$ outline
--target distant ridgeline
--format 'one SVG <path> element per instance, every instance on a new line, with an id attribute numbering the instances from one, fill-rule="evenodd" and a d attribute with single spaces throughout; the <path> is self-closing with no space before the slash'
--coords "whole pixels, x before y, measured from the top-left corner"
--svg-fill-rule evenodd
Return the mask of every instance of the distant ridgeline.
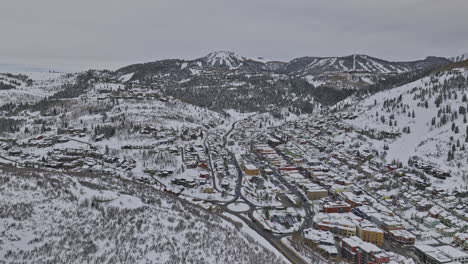
<path id="1" fill-rule="evenodd" d="M 31 86 L 33 82 L 34 81 L 27 76 L 28 75 L 21 74 L 1 73 L 0 74 L 0 90 L 5 90 L 14 89 L 18 87 L 23 85 L 26 86 Z"/>
<path id="2" fill-rule="evenodd" d="M 154 91 L 154 95 L 161 99 L 171 97 L 198 106 L 221 112 L 227 109 L 235 109 L 242 112 L 267 111 L 284 108 L 295 114 L 310 113 L 335 104 L 353 95 L 366 95 L 393 88 L 417 80 L 437 70 L 465 63 L 464 61 L 457 61 L 439 57 L 428 57 L 422 60 L 408 62 L 391 62 L 364 55 L 353 55 L 342 57 L 300 57 L 289 62 L 269 61 L 259 58 L 246 58 L 227 51 L 218 51 L 193 60 L 170 59 L 131 65 L 112 71 L 100 71 L 92 70 L 74 75 L 72 79 L 63 83 L 63 87 L 45 100 L 59 100 L 79 97 L 92 87 L 92 83 L 109 82 L 121 85 L 128 91 L 141 88 L 147 91 Z M 13 89 L 22 86 L 29 86 L 32 82 L 27 76 L 0 74 L 0 90 Z"/>
<path id="3" fill-rule="evenodd" d="M 243 57 L 230 52 L 219 51 L 194 60 L 171 59 L 139 64 L 130 65 L 117 70 L 111 74 L 115 78 L 133 85 L 150 87 L 161 89 L 165 94 L 196 105 L 216 110 L 227 109 L 236 109 L 242 111 L 266 111 L 281 107 L 288 107 L 292 113 L 309 113 L 324 105 L 332 105 L 357 92 L 362 93 L 371 93 L 390 88 L 415 80 L 436 69 L 451 63 L 450 59 L 435 57 L 429 57 L 423 60 L 410 62 L 391 62 L 364 55 L 354 55 L 343 57 L 302 57 L 288 62 L 268 61 Z"/>

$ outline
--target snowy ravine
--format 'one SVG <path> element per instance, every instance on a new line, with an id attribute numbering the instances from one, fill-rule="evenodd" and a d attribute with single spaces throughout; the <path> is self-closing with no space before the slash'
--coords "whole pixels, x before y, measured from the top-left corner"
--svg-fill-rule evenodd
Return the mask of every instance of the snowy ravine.
<path id="1" fill-rule="evenodd" d="M 119 178 L 81 173 L 71 173 L 67 175 L 42 171 L 13 168 L 4 168 L 0 175 L 0 258 L 7 263 L 285 263 L 279 257 L 236 228 L 234 224 L 186 202 L 179 200 L 145 185 L 124 180 Z"/>

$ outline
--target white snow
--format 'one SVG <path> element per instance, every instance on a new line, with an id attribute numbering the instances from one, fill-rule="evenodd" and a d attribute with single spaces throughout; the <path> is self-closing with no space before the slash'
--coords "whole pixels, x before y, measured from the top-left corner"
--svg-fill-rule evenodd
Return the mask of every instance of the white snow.
<path id="1" fill-rule="evenodd" d="M 246 203 L 236 202 L 237 203 L 232 203 L 228 205 L 228 208 L 233 211 L 237 212 L 241 212 L 246 211 L 250 208 L 249 207 Z"/>
<path id="2" fill-rule="evenodd" d="M 255 231 L 248 226 L 243 220 L 236 216 L 228 213 L 223 213 L 223 215 L 224 215 L 234 220 L 234 221 L 242 223 L 241 231 L 246 234 L 253 238 L 255 241 L 259 243 L 264 247 L 272 252 L 273 252 L 284 261 L 287 263 L 292 263 L 287 259 L 274 247 L 266 240 Z"/>
<path id="3" fill-rule="evenodd" d="M 447 152 L 457 141 L 464 142 L 464 130 L 463 117 L 461 114 L 458 119 L 450 121 L 445 125 L 434 127 L 431 123 L 432 118 L 438 116 L 438 111 L 450 104 L 452 111 L 458 111 L 460 106 L 467 106 L 461 99 L 463 92 L 458 92 L 458 98 L 446 99 L 438 109 L 434 102 L 439 93 L 436 91 L 432 97 L 426 98 L 428 102 L 428 108 L 424 107 L 422 100 L 413 98 L 424 89 L 429 90 L 443 83 L 450 78 L 459 74 L 468 77 L 468 69 L 457 69 L 437 76 L 432 75 L 408 84 L 370 96 L 351 107 L 357 119 L 345 121 L 358 129 L 375 129 L 379 131 L 402 133 L 402 135 L 392 140 L 387 138 L 384 143 L 388 145 L 386 161 L 399 160 L 405 164 L 411 156 L 420 156 L 432 164 L 437 164 L 440 169 L 451 172 L 456 163 L 447 162 Z M 452 177 L 446 180 L 440 187 L 447 188 L 452 188 L 460 184 L 467 184 L 460 181 L 463 173 L 468 173 L 468 167 L 462 166 L 459 171 L 459 177 Z M 407 112 L 402 112 L 402 108 L 396 108 L 390 111 L 384 111 L 384 101 L 401 97 L 401 103 L 408 106 Z M 456 157 L 458 161 L 466 160 L 466 155 L 458 151 Z M 398 125 L 389 126 L 388 121 L 393 114 Z M 377 141 L 373 143 L 380 152 L 383 147 L 382 141 Z M 456 134 L 451 130 L 452 123 L 460 128 L 460 133 Z M 350 104 L 357 98 L 349 98 L 338 105 Z M 403 127 L 410 127 L 410 133 L 403 133 Z M 414 110 L 415 118 L 407 115 Z M 380 122 L 383 115 L 387 123 Z M 450 141 L 450 136 L 454 136 L 454 140 Z M 375 116 L 378 111 L 379 116 Z"/>
<path id="4" fill-rule="evenodd" d="M 129 74 L 125 74 L 121 76 L 120 76 L 119 80 L 123 82 L 127 82 L 128 81 L 133 77 L 134 73 L 127 73 Z"/>
<path id="5" fill-rule="evenodd" d="M 317 80 L 315 80 L 315 76 L 311 75 L 307 75 L 305 78 L 307 82 L 315 86 L 316 87 L 318 87 L 324 84 L 325 84 L 325 82 Z"/>
<path id="6" fill-rule="evenodd" d="M 468 60 L 468 53 L 465 53 L 458 56 L 452 57 L 449 59 L 452 60 L 454 62 L 460 62 L 466 60 Z"/>
<path id="7" fill-rule="evenodd" d="M 223 65 L 231 67 L 229 68 L 234 68 L 239 66 L 241 62 L 245 60 L 245 58 L 238 55 L 233 52 L 227 51 L 218 51 L 210 53 L 204 58 L 208 61 L 206 62 L 212 66 L 219 65 Z"/>

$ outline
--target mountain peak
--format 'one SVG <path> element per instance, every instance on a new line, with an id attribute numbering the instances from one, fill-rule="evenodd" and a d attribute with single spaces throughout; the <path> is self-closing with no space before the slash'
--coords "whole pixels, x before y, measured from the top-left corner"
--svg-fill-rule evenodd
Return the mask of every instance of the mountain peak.
<path id="1" fill-rule="evenodd" d="M 219 51 L 214 51 L 206 55 L 205 57 L 215 57 L 232 56 L 241 57 L 235 53 L 235 52 L 223 50 L 217 50 Z"/>
<path id="2" fill-rule="evenodd" d="M 245 59 L 244 57 L 240 56 L 235 53 L 231 51 L 217 51 L 210 53 L 204 57 L 202 59 L 206 61 L 206 63 L 212 66 L 227 66 L 231 68 L 234 68 L 239 66 Z"/>

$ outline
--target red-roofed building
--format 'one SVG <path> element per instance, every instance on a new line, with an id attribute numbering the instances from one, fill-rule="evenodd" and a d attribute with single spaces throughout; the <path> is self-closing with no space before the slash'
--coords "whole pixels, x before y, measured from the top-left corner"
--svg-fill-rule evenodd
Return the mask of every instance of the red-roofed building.
<path id="1" fill-rule="evenodd" d="M 322 205 L 323 211 L 323 212 L 328 213 L 339 213 L 350 212 L 352 208 L 351 209 L 351 205 L 345 202 L 337 201 L 339 202 L 329 202 Z"/>

